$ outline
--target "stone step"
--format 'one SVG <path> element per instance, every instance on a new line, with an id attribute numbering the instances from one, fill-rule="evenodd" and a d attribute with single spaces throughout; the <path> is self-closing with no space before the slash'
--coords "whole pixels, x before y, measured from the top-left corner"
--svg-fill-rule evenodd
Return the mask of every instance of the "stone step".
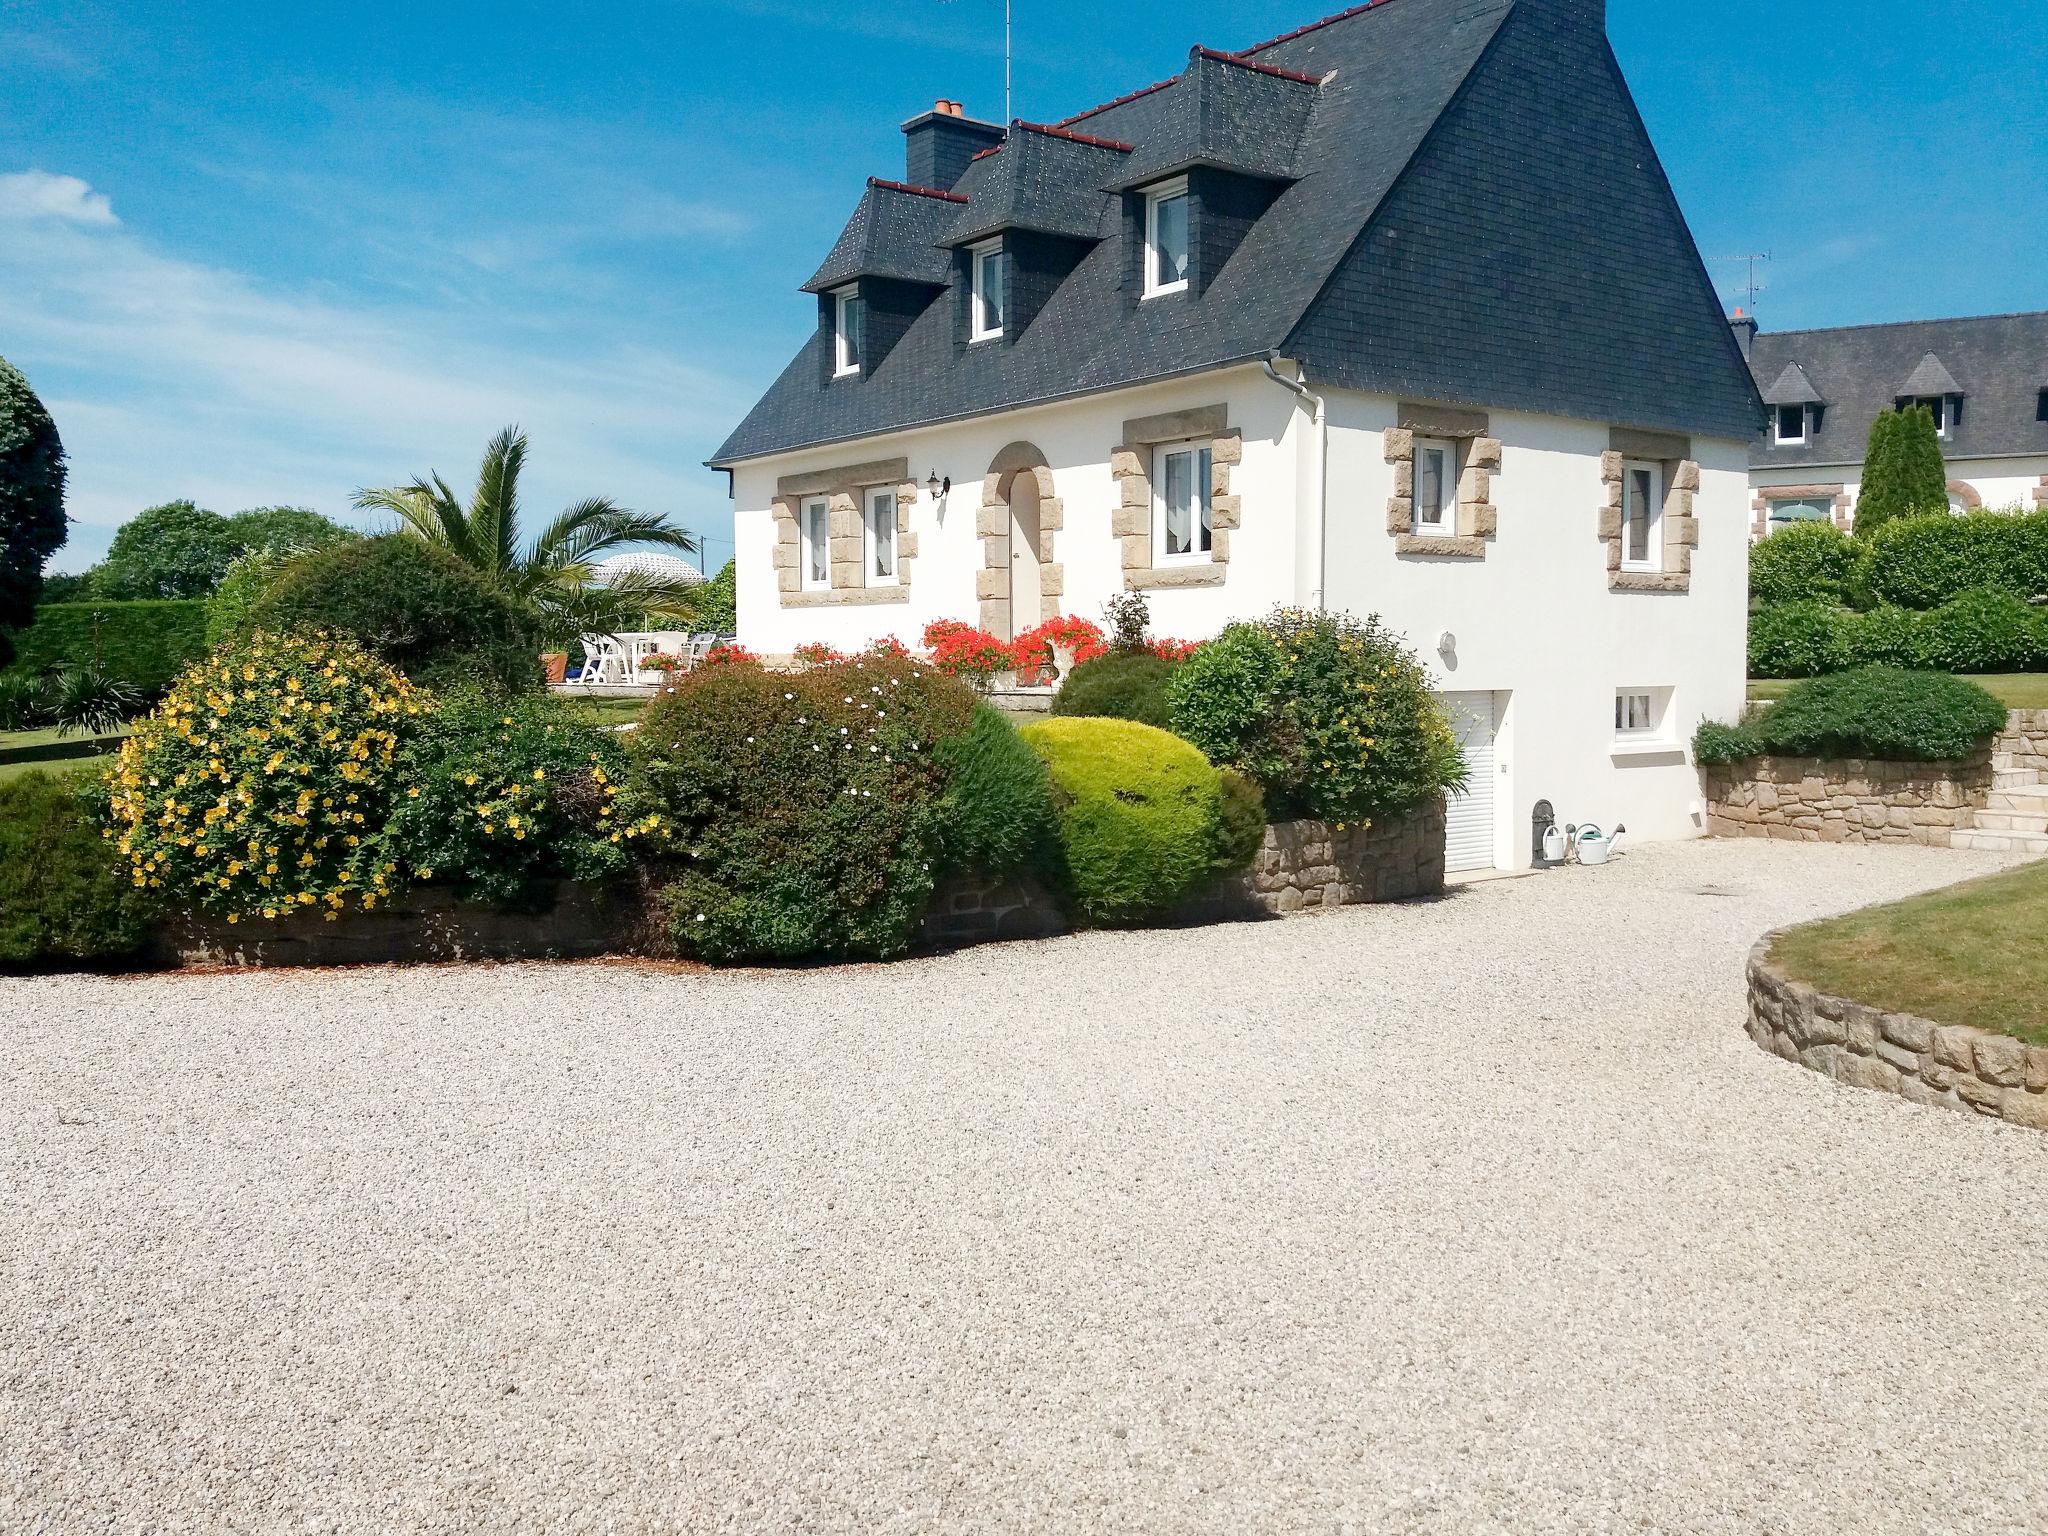
<path id="1" fill-rule="evenodd" d="M 2024 791 L 2038 789 L 2048 789 L 2048 783 L 2038 771 L 2028 770 L 1998 770 L 1993 775 L 1994 788 L 2001 791 L 2016 790 Z"/>
<path id="2" fill-rule="evenodd" d="M 1989 809 L 1975 813 L 1974 828 L 1979 831 L 2038 836 L 2048 836 L 2048 813 L 2009 812 L 1996 809 Z"/>
<path id="3" fill-rule="evenodd" d="M 2022 853 L 2048 857 L 2048 835 L 2039 835 L 1978 830 L 1957 830 L 1951 836 L 1951 847 L 1976 851 Z"/>
<path id="4" fill-rule="evenodd" d="M 2016 814 L 2048 815 L 2048 786 L 1997 788 L 1990 794 L 1987 808 L 1992 811 Z"/>

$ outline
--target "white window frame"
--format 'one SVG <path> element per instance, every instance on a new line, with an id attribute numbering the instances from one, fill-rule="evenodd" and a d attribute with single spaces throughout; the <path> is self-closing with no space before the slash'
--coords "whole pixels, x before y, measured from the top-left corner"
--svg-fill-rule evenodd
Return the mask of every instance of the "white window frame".
<path id="1" fill-rule="evenodd" d="M 1209 563 L 1214 559 L 1213 499 L 1211 481 L 1213 473 L 1212 444 L 1204 439 L 1157 445 L 1153 452 L 1153 521 L 1152 560 L 1154 566 Z M 1190 551 L 1173 555 L 1167 552 L 1167 463 L 1171 457 L 1182 454 L 1191 455 Z"/>
<path id="2" fill-rule="evenodd" d="M 1659 739 L 1662 734 L 1662 714 L 1658 688 L 1627 687 L 1616 690 L 1614 704 L 1615 719 L 1614 734 L 1617 741 L 1632 742 Z"/>
<path id="3" fill-rule="evenodd" d="M 1189 188 L 1186 178 L 1178 178 L 1150 190 L 1146 193 L 1143 297 L 1149 299 L 1184 292 L 1189 288 L 1189 278 L 1185 276 L 1173 281 L 1160 281 L 1163 264 L 1158 232 L 1159 214 L 1164 204 L 1176 198 L 1188 198 Z M 1190 219 L 1187 223 L 1186 237 L 1189 241 L 1188 268 L 1192 269 L 1192 228 Z"/>
<path id="4" fill-rule="evenodd" d="M 823 496 L 804 498 L 799 507 L 799 554 L 802 591 L 829 590 L 831 583 L 831 517 L 830 498 Z M 814 576 L 815 555 L 822 555 L 823 577 Z"/>
<path id="5" fill-rule="evenodd" d="M 1794 406 L 1774 406 L 1775 443 L 1779 446 L 1805 445 L 1808 440 L 1807 422 L 1809 413 L 1804 405 Z M 1798 412 L 1799 428 L 1797 435 L 1787 435 L 1784 429 L 1787 411 Z"/>
<path id="6" fill-rule="evenodd" d="M 1418 438 L 1414 441 L 1414 453 L 1411 464 L 1412 531 L 1419 536 L 1449 538 L 1457 536 L 1458 513 L 1459 445 L 1456 439 Z M 1420 494 L 1423 482 L 1422 463 L 1424 453 L 1439 450 L 1444 453 L 1445 470 L 1442 489 L 1444 499 L 1439 523 L 1432 525 L 1424 522 L 1424 505 Z"/>
<path id="7" fill-rule="evenodd" d="M 976 343 L 999 339 L 1004 335 L 1008 309 L 1007 273 L 1002 274 L 1001 306 L 996 311 L 991 325 L 986 280 L 987 263 L 992 259 L 1000 263 L 1002 252 L 1001 241 L 997 240 L 970 247 L 971 278 L 970 341 Z"/>
<path id="8" fill-rule="evenodd" d="M 1926 407 L 1932 415 L 1937 438 L 1941 440 L 1951 439 L 1956 413 L 1950 406 L 1950 397 L 1939 397 L 1912 397 L 1905 399 L 1900 409 L 1909 409 L 1916 406 Z"/>
<path id="9" fill-rule="evenodd" d="M 1658 573 L 1664 569 L 1663 530 L 1662 526 L 1665 494 L 1663 466 L 1653 460 L 1628 460 L 1623 464 L 1621 546 L 1623 571 Z M 1646 558 L 1636 559 L 1629 556 L 1629 499 L 1637 474 L 1648 470 L 1651 492 L 1647 512 Z"/>
<path id="10" fill-rule="evenodd" d="M 855 285 L 833 292 L 834 311 L 835 378 L 859 375 L 863 368 L 861 354 L 865 349 L 865 308 Z M 850 344 L 849 313 L 857 314 L 860 321 L 860 333 L 856 344 Z"/>
<path id="11" fill-rule="evenodd" d="M 895 486 L 869 487 L 863 494 L 863 569 L 865 585 L 872 587 L 895 587 L 900 581 L 900 539 L 897 527 L 897 495 Z M 889 568 L 885 574 L 877 571 L 878 535 L 885 524 L 888 535 Z"/>

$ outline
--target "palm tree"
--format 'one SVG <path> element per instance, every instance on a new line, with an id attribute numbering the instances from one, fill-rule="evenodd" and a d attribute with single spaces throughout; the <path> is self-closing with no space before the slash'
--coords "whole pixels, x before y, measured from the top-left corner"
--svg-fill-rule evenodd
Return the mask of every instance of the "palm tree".
<path id="1" fill-rule="evenodd" d="M 699 539 L 661 514 L 633 512 L 604 497 L 587 498 L 566 508 L 522 549 L 519 534 L 518 482 L 526 458 L 527 438 L 516 426 L 508 426 L 489 441 L 467 508 L 437 473 L 400 487 L 358 490 L 353 500 L 356 508 L 396 513 L 404 531 L 451 551 L 502 590 L 535 610 L 548 636 L 555 639 L 641 627 L 652 619 L 688 616 L 692 586 L 625 572 L 599 586 L 593 581 L 595 561 L 606 554 L 637 545 L 653 545 L 695 556 L 701 548 Z"/>

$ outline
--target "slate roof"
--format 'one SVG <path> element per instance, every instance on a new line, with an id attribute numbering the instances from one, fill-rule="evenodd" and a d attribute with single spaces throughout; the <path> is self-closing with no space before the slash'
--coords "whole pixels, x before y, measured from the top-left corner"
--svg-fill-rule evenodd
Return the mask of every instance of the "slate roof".
<path id="1" fill-rule="evenodd" d="M 1820 404 L 1823 400 L 1797 362 L 1788 364 L 1775 383 L 1762 394 L 1766 404 L 1774 406 Z"/>
<path id="2" fill-rule="evenodd" d="M 951 266 L 940 244 L 947 227 L 960 215 L 966 200 L 947 193 L 871 178 L 867 190 L 828 258 L 804 287 L 804 291 L 822 293 L 865 277 L 883 277 L 944 287 L 951 279 Z"/>
<path id="3" fill-rule="evenodd" d="M 1159 121 L 1148 126 L 1144 144 L 1131 157 L 1118 185 L 1133 188 L 1198 165 L 1212 166 L 1263 179 L 1290 180 L 1295 176 L 1300 142 L 1319 94 L 1320 79 L 1303 73 L 1256 66 L 1230 55 L 1199 47 L 1191 51 L 1188 72 L 1160 97 Z"/>
<path id="4" fill-rule="evenodd" d="M 967 206 L 958 209 L 941 242 L 949 246 L 965 245 L 1013 228 L 1089 240 L 1103 238 L 1115 215 L 1115 202 L 1103 188 L 1122 171 L 1131 154 L 1131 146 L 1099 136 L 1019 122 L 999 149 L 976 157 L 954 191 L 969 198 Z"/>
<path id="5" fill-rule="evenodd" d="M 1118 165 L 1210 154 L 1243 172 L 1288 181 L 1200 292 L 1139 304 L 1126 289 L 1120 199 L 1103 197 L 1095 243 L 1020 334 L 1007 342 L 963 347 L 955 334 L 957 304 L 935 300 L 867 377 L 829 381 L 821 355 L 830 338 L 818 330 L 711 460 L 714 466 L 1255 361 L 1300 339 L 1306 317 L 1318 318 L 1317 345 L 1299 350 L 1310 379 L 1362 387 L 1407 388 L 1417 374 L 1375 379 L 1370 308 L 1331 318 L 1325 296 L 1432 131 L 1514 17 L 1531 39 L 1578 29 L 1568 68 L 1600 76 L 1549 82 L 1540 142 L 1495 146 L 1492 165 L 1459 189 L 1521 223 L 1529 262 L 1545 261 L 1563 217 L 1597 225 L 1570 208 L 1543 210 L 1485 185 L 1503 158 L 1569 161 L 1574 208 L 1620 176 L 1646 177 L 1648 215 L 1676 225 L 1626 315 L 1600 331 L 1591 299 L 1560 272 L 1517 295 L 1523 270 L 1444 274 L 1426 296 L 1438 314 L 1475 339 L 1443 398 L 1741 438 L 1757 430 L 1761 407 L 1604 40 L 1593 0 L 1375 0 L 1224 59 L 1198 49 L 1181 75 L 1062 121 L 1065 129 L 1135 147 Z M 971 165 L 943 240 L 997 219 L 1037 212 L 1072 233 L 1085 226 L 1085 192 L 1072 181 L 1085 157 L 1013 130 L 1004 149 Z M 1579 91 L 1621 98 L 1607 130 L 1626 139 L 1590 156 L 1568 106 Z M 1495 376 L 1488 349 L 1516 348 L 1516 388 L 1495 398 L 1473 394 Z M 1496 89 L 1530 90 L 1541 63 L 1492 74 Z M 1552 389 L 1561 359 L 1572 385 Z M 1633 233 L 1614 259 L 1630 261 Z"/>
<path id="6" fill-rule="evenodd" d="M 1854 466 L 1863 461 L 1870 427 L 1878 413 L 1905 396 L 1961 394 L 1962 417 L 1941 447 L 1948 459 L 2048 454 L 2048 423 L 2038 419 L 2041 392 L 2048 389 L 2048 311 L 1793 332 L 1760 332 L 1752 342 L 1751 363 L 1758 380 L 1773 378 L 1795 363 L 1808 376 L 1824 407 L 1819 428 L 1809 443 L 1784 447 L 1760 437 L 1752 448 L 1752 464 L 1759 467 Z"/>

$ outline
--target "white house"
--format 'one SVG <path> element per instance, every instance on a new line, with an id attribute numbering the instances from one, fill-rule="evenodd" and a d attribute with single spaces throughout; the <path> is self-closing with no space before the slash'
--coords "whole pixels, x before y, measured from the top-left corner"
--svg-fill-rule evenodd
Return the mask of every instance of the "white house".
<path id="1" fill-rule="evenodd" d="M 2048 311 L 1782 333 L 1759 333 L 1755 321 L 1738 313 L 1733 322 L 1769 409 L 1769 421 L 1752 454 L 1753 536 L 1760 538 L 1792 522 L 1826 519 L 1845 529 L 1852 528 L 1870 427 L 1881 410 L 1920 403 L 1932 411 L 1949 473 L 1949 503 L 1953 511 L 2048 507 Z"/>
<path id="2" fill-rule="evenodd" d="M 933 618 L 966 618 L 1003 636 L 1060 612 L 1095 616 L 1118 591 L 1146 591 L 1159 632 L 1194 639 L 1283 603 L 1379 614 L 1416 644 L 1453 702 L 1475 766 L 1472 791 L 1450 809 L 1452 869 L 1526 866 L 1535 804 L 1648 841 L 1702 832 L 1701 786 L 1687 749 L 1694 724 L 1741 708 L 1750 444 L 1763 417 L 1754 387 L 1606 39 L 1599 0 L 1379 0 L 1236 53 L 1195 48 L 1182 75 L 1052 125 L 974 123 L 950 103 L 909 123 L 906 180 L 875 180 L 808 290 L 818 296 L 818 331 L 711 462 L 733 477 L 741 640 L 771 654 L 817 639 L 848 648 L 891 634 L 913 645 Z"/>

